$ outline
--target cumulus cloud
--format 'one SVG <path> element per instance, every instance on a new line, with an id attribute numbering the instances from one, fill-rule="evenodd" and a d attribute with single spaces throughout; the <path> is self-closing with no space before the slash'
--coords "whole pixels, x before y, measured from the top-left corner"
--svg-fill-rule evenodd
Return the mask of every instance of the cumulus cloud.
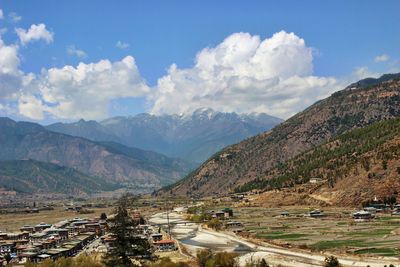
<path id="1" fill-rule="evenodd" d="M 18 101 L 18 109 L 20 114 L 26 117 L 36 120 L 43 120 L 44 118 L 44 112 L 45 108 L 43 105 L 42 101 L 38 98 L 34 96 L 29 94 L 27 95 L 22 94 L 19 98 Z"/>
<path id="2" fill-rule="evenodd" d="M 390 57 L 386 54 L 381 54 L 383 55 L 376 56 L 374 60 L 376 62 L 384 62 L 388 61 Z"/>
<path id="3" fill-rule="evenodd" d="M 91 119 L 100 119 L 108 116 L 109 103 L 117 99 L 131 97 L 142 97 L 148 94 L 150 90 L 146 83 L 140 74 L 133 57 L 127 56 L 120 61 L 112 62 L 108 60 L 101 60 L 95 63 L 80 63 L 76 66 L 66 66 L 58 68 L 43 69 L 41 73 L 37 75 L 31 73 L 27 74 L 20 70 L 20 62 L 19 47 L 15 45 L 7 45 L 0 37 L 0 114 L 7 115 L 17 113 L 25 117 L 36 120 L 42 120 L 48 116 L 59 118 L 72 119 L 84 118 Z"/>
<path id="4" fill-rule="evenodd" d="M 78 57 L 79 58 L 83 58 L 87 57 L 87 53 L 84 51 L 75 47 L 75 45 L 71 45 L 67 47 L 67 54 Z"/>
<path id="5" fill-rule="evenodd" d="M 22 45 L 25 45 L 30 42 L 36 41 L 43 40 L 47 43 L 49 43 L 53 42 L 53 37 L 54 33 L 47 30 L 45 24 L 32 24 L 30 28 L 27 30 L 21 28 L 17 28 L 16 31 Z"/>
<path id="6" fill-rule="evenodd" d="M 242 113 L 265 112 L 285 119 L 320 99 L 328 96 L 333 92 L 344 87 L 343 81 L 330 77 L 317 76 L 313 74 L 313 49 L 307 45 L 303 39 L 294 34 L 281 31 L 266 39 L 246 33 L 234 33 L 217 45 L 203 49 L 197 53 L 193 66 L 189 68 L 180 68 L 174 64 L 170 66 L 166 74 L 158 79 L 157 84 L 150 88 L 142 77 L 133 57 L 128 56 L 119 61 L 102 60 L 94 63 L 80 63 L 75 66 L 66 66 L 59 68 L 43 69 L 41 73 L 36 75 L 23 73 L 19 68 L 20 62 L 17 45 L 7 45 L 0 39 L 0 112 L 11 109 L 28 118 L 39 120 L 49 117 L 68 119 L 101 119 L 109 116 L 109 105 L 122 98 L 147 97 L 148 111 L 155 114 L 168 113 L 189 113 L 199 108 L 208 107 L 221 111 Z M 367 68 L 358 68 L 352 76 L 359 78 L 373 75 Z M 69 53 L 78 56 L 76 47 L 72 46 Z M 28 38 L 30 41 L 39 39 Z M 24 33 L 29 35 L 29 30 Z"/>
<path id="7" fill-rule="evenodd" d="M 80 118 L 95 119 L 100 119 L 108 116 L 108 105 L 111 100 L 127 97 L 135 97 L 142 96 L 148 93 L 149 89 L 139 72 L 133 57 L 127 56 L 120 61 L 114 62 L 107 60 L 102 60 L 96 63 L 85 64 L 80 62 L 77 67 L 70 66 L 66 66 L 62 68 L 53 68 L 43 71 L 39 80 L 39 96 L 41 100 L 41 109 L 59 118 L 76 119 Z M 32 117 L 40 117 L 40 114 L 33 114 L 29 116 L 29 112 L 25 112 L 25 116 Z M 39 102 L 34 105 L 39 106 Z M 29 106 L 27 111 L 31 110 Z"/>
<path id="8" fill-rule="evenodd" d="M 18 46 L 12 45 L 6 45 L 0 35 L 0 94 L 0 98 L 8 98 L 15 97 L 15 93 L 21 88 L 23 81 L 23 73 L 19 70 L 20 60 L 18 54 Z"/>
<path id="9" fill-rule="evenodd" d="M 9 15 L 10 20 L 14 23 L 16 23 L 22 20 L 22 16 L 20 16 L 16 13 L 14 12 L 10 12 Z"/>
<path id="10" fill-rule="evenodd" d="M 31 73 L 26 74 L 20 70 L 20 64 L 19 47 L 16 45 L 8 45 L 2 40 L 0 34 L 0 114 L 4 116 L 16 113 L 16 108 L 18 100 L 22 94 L 26 91 L 34 92 L 35 90 L 33 84 L 36 76 Z"/>
<path id="11" fill-rule="evenodd" d="M 377 78 L 382 75 L 382 73 L 376 72 L 371 71 L 367 66 L 362 66 L 364 67 L 360 67 L 356 68 L 351 77 L 351 79 L 352 81 L 357 80 L 359 80 L 367 78 Z"/>
<path id="12" fill-rule="evenodd" d="M 130 46 L 129 44 L 124 42 L 119 41 L 116 43 L 116 47 L 120 49 L 125 49 L 129 47 Z"/>
<path id="13" fill-rule="evenodd" d="M 334 78 L 313 76 L 313 57 L 312 48 L 306 46 L 305 41 L 293 33 L 281 31 L 266 39 L 262 40 L 259 36 L 246 33 L 236 33 L 231 35 L 215 47 L 205 48 L 198 53 L 193 68 L 179 69 L 174 63 L 169 69 L 167 75 L 159 79 L 155 89 L 148 99 L 152 104 L 151 112 L 156 114 L 163 113 L 189 113 L 200 107 L 210 107 L 214 109 L 229 112 L 266 112 L 273 115 L 286 118 L 301 110 L 319 99 L 328 95 L 338 89 L 338 83 Z"/>

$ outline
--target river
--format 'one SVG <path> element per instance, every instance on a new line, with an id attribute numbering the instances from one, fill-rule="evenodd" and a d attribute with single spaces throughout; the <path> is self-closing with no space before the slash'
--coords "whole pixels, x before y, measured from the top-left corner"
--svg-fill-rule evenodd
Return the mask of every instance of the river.
<path id="1" fill-rule="evenodd" d="M 178 212 L 173 212 L 168 214 L 170 222 L 172 236 L 192 252 L 198 249 L 211 249 L 214 251 L 225 251 L 234 252 L 240 254 L 244 254 L 253 251 L 253 249 L 241 242 L 235 241 L 228 237 L 219 236 L 219 235 L 212 232 L 204 231 L 199 224 L 185 220 Z M 165 212 L 153 215 L 149 220 L 151 224 L 163 225 L 164 229 L 167 229 L 167 215 Z"/>
<path id="2" fill-rule="evenodd" d="M 200 224 L 187 221 L 180 213 L 183 209 L 179 208 L 168 214 L 171 228 L 171 233 L 178 242 L 184 245 L 190 254 L 195 256 L 198 249 L 211 249 L 215 252 L 222 251 L 235 252 L 240 255 L 239 260 L 241 266 L 244 266 L 247 261 L 251 259 L 258 259 L 265 258 L 273 267 L 277 265 L 299 267 L 310 267 L 323 266 L 324 258 L 330 254 L 314 253 L 302 250 L 288 249 L 267 244 L 257 245 L 254 244 L 229 234 L 207 230 L 202 228 Z M 399 259 L 386 257 L 368 257 L 345 255 L 338 256 L 341 266 L 351 266 L 364 267 L 369 265 L 371 267 L 381 267 L 392 263 L 396 266 L 400 265 Z M 164 212 L 155 214 L 149 218 L 149 222 L 154 225 L 162 225 L 165 230 L 167 227 L 167 213 Z"/>

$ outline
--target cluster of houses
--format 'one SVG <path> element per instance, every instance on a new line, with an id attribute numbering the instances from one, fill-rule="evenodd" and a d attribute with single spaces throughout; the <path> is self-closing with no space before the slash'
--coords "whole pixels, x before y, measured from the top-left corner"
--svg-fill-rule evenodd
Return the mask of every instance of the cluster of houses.
<path id="1" fill-rule="evenodd" d="M 223 219 L 227 219 L 233 217 L 233 210 L 230 208 L 225 208 L 219 211 L 210 211 L 211 217 L 214 218 Z"/>
<path id="2" fill-rule="evenodd" d="M 5 266 L 7 262 L 10 258 L 12 263 L 23 264 L 29 261 L 35 263 L 50 258 L 54 260 L 61 257 L 69 257 L 77 255 L 78 253 L 88 247 L 94 240 L 99 239 L 99 245 L 93 244 L 93 249 L 97 249 L 102 252 L 112 249 L 115 245 L 116 237 L 107 232 L 112 223 L 99 219 L 92 220 L 78 218 L 62 221 L 53 225 L 43 222 L 36 225 L 23 225 L 18 233 L 10 233 L 0 232 L 0 266 Z M 153 245 L 152 251 L 168 251 L 177 250 L 177 245 L 175 241 L 162 234 L 160 229 L 155 230 L 153 226 L 147 224 L 138 212 L 133 212 L 130 217 L 138 223 L 138 230 L 137 237 L 148 240 Z"/>
<path id="3" fill-rule="evenodd" d="M 60 257 L 67 257 L 75 255 L 86 246 L 106 231 L 107 225 L 106 220 L 89 220 L 78 218 L 73 218 L 75 219 L 62 221 L 53 225 L 42 222 L 36 225 L 25 225 L 20 228 L 20 232 L 16 233 L 10 233 L 0 232 L 0 266 L 6 263 L 6 258 L 15 263 L 23 264 L 28 261 L 37 262 L 49 258 L 56 259 Z"/>
<path id="4" fill-rule="evenodd" d="M 400 204 L 393 205 L 377 203 L 373 203 L 368 206 L 363 208 L 363 210 L 358 211 L 352 214 L 353 219 L 356 221 L 365 221 L 370 220 L 375 218 L 377 212 L 378 213 L 390 213 L 393 215 L 400 215 Z"/>

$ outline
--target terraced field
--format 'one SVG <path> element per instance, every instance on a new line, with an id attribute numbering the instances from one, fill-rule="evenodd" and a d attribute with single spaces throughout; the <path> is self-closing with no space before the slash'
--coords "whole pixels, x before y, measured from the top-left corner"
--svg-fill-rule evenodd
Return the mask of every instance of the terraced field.
<path id="1" fill-rule="evenodd" d="M 325 217 L 319 218 L 312 218 L 305 216 L 312 207 L 291 207 L 273 208 L 251 207 L 242 207 L 234 208 L 234 219 L 244 223 L 245 231 L 249 233 L 250 237 L 271 243 L 315 251 L 330 251 L 340 253 L 361 254 L 366 255 L 395 256 L 400 257 L 400 216 L 392 216 L 389 214 L 377 214 L 377 218 L 368 222 L 356 222 L 351 218 L 351 214 L 356 210 L 345 210 L 337 208 L 326 208 L 324 211 Z M 280 215 L 283 211 L 288 212 L 290 216 L 286 217 Z"/>

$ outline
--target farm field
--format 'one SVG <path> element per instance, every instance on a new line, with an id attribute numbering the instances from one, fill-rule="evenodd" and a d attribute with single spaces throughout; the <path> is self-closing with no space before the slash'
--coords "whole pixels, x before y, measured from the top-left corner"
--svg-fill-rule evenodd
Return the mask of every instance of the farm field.
<path id="1" fill-rule="evenodd" d="M 356 210 L 346 210 L 339 208 L 323 208 L 325 216 L 321 218 L 313 218 L 305 216 L 311 207 L 301 207 L 291 206 L 289 207 L 273 208 L 251 207 L 240 207 L 234 208 L 235 213 L 233 219 L 242 222 L 245 230 L 251 239 L 256 239 L 283 246 L 305 249 L 315 251 L 331 251 L 335 253 L 368 254 L 379 256 L 400 256 L 400 216 L 392 216 L 389 214 L 377 214 L 377 217 L 373 220 L 365 222 L 355 222 L 351 217 L 351 213 Z M 281 212 L 288 212 L 290 216 L 281 216 Z"/>

